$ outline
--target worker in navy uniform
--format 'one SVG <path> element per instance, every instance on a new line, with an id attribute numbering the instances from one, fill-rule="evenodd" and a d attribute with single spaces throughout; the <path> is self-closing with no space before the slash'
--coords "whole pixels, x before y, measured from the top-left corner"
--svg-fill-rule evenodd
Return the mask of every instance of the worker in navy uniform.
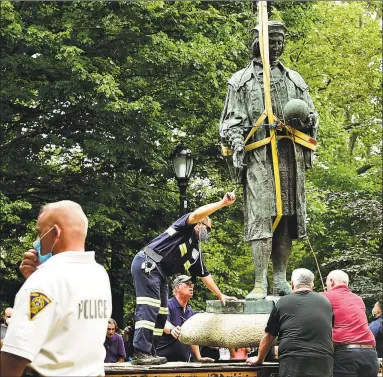
<path id="1" fill-rule="evenodd" d="M 235 193 L 225 193 L 223 198 L 219 201 L 202 206 L 191 213 L 185 214 L 174 223 L 163 233 L 154 239 L 134 257 L 131 268 L 136 292 L 135 332 L 133 341 L 134 351 L 134 356 L 132 364 L 162 364 L 167 362 L 166 358 L 157 356 L 155 350 L 157 344 L 162 335 L 168 312 L 168 277 L 177 274 L 185 274 L 193 278 L 200 277 L 204 284 L 216 295 L 224 306 L 226 300 L 233 300 L 237 298 L 226 296 L 220 291 L 206 267 L 201 252 L 201 242 L 207 241 L 212 224 L 211 220 L 208 216 L 220 209 L 233 204 L 236 200 Z"/>

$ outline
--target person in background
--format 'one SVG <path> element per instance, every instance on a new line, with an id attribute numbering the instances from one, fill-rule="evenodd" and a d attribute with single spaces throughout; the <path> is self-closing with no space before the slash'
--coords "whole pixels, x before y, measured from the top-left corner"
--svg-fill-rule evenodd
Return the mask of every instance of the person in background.
<path id="1" fill-rule="evenodd" d="M 220 347 L 202 346 L 201 345 L 200 350 L 201 357 L 208 357 L 214 360 L 214 361 L 218 361 L 220 358 L 220 350 L 219 352 Z"/>
<path id="2" fill-rule="evenodd" d="M 106 351 L 106 355 L 104 361 L 106 363 L 111 363 L 124 362 L 126 355 L 124 343 L 122 336 L 116 332 L 118 328 L 115 320 L 111 318 L 108 321 L 108 325 L 107 329 L 106 338 L 104 344 Z"/>
<path id="3" fill-rule="evenodd" d="M 348 274 L 341 270 L 333 270 L 328 275 L 326 280 L 327 292 L 320 293 L 330 301 L 334 314 L 333 338 L 334 348 L 334 362 L 333 377 L 376 377 L 378 373 L 379 367 L 378 358 L 375 349 L 375 339 L 373 334 L 368 327 L 368 322 L 366 314 L 366 309 L 362 298 L 351 292 L 348 286 L 349 280 Z"/>
<path id="4" fill-rule="evenodd" d="M 193 297 L 194 289 L 194 285 L 190 276 L 184 275 L 180 275 L 174 279 L 172 286 L 174 296 L 168 302 L 168 315 L 163 334 L 156 348 L 157 354 L 161 357 L 166 357 L 167 360 L 173 362 L 178 361 L 187 362 L 189 361 L 192 353 L 196 362 L 214 362 L 214 359 L 207 357 L 201 357 L 199 346 L 195 345 L 190 345 L 182 343 L 178 340 L 181 330 L 182 324 L 195 314 L 189 303 L 190 299 Z"/>
<path id="5" fill-rule="evenodd" d="M 248 359 L 248 355 L 251 351 L 251 348 L 231 348 L 230 350 L 229 348 L 230 354 L 230 359 L 235 360 L 246 360 Z"/>
<path id="6" fill-rule="evenodd" d="M 12 316 L 13 309 L 12 307 L 8 307 L 4 310 L 3 319 L 3 323 L 1 324 L 0 331 L 0 340 L 4 338 L 6 334 L 8 327 L 8 325 Z"/>
<path id="7" fill-rule="evenodd" d="M 373 319 L 369 326 L 369 328 L 372 332 L 375 338 L 376 342 L 376 350 L 379 358 L 383 358 L 383 326 L 382 309 L 382 305 L 380 302 L 376 302 L 372 310 Z"/>
<path id="8" fill-rule="evenodd" d="M 219 360 L 230 360 L 230 351 L 229 349 L 224 347 L 220 347 L 219 350 L 220 356 Z"/>

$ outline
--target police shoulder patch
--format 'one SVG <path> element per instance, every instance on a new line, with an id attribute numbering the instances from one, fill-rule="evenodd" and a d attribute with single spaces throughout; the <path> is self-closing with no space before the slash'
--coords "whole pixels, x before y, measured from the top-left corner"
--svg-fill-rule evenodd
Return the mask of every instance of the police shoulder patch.
<path id="1" fill-rule="evenodd" d="M 46 295 L 40 292 L 32 292 L 30 293 L 29 304 L 30 314 L 28 319 L 33 320 L 35 316 L 39 313 L 45 308 L 52 302 Z"/>

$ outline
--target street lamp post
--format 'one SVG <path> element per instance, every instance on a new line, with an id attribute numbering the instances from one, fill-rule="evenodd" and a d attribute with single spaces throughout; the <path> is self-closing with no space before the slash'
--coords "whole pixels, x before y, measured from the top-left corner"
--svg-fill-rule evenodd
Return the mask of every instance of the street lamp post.
<path id="1" fill-rule="evenodd" d="M 172 155 L 172 162 L 175 175 L 177 179 L 178 184 L 180 193 L 180 207 L 179 212 L 180 216 L 187 213 L 188 203 L 187 204 L 186 190 L 193 166 L 193 158 L 190 149 L 185 148 L 185 147 L 181 145 L 177 146 Z"/>

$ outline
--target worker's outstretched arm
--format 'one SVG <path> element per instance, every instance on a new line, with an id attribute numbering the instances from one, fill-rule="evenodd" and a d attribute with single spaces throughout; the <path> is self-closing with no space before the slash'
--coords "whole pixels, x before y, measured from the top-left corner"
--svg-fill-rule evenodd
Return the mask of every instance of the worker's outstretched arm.
<path id="1" fill-rule="evenodd" d="M 210 215 L 220 209 L 227 206 L 231 205 L 235 202 L 236 198 L 234 192 L 227 192 L 224 196 L 220 201 L 204 205 L 198 208 L 190 214 L 187 220 L 187 224 L 195 224 L 201 221 L 206 217 Z"/>

